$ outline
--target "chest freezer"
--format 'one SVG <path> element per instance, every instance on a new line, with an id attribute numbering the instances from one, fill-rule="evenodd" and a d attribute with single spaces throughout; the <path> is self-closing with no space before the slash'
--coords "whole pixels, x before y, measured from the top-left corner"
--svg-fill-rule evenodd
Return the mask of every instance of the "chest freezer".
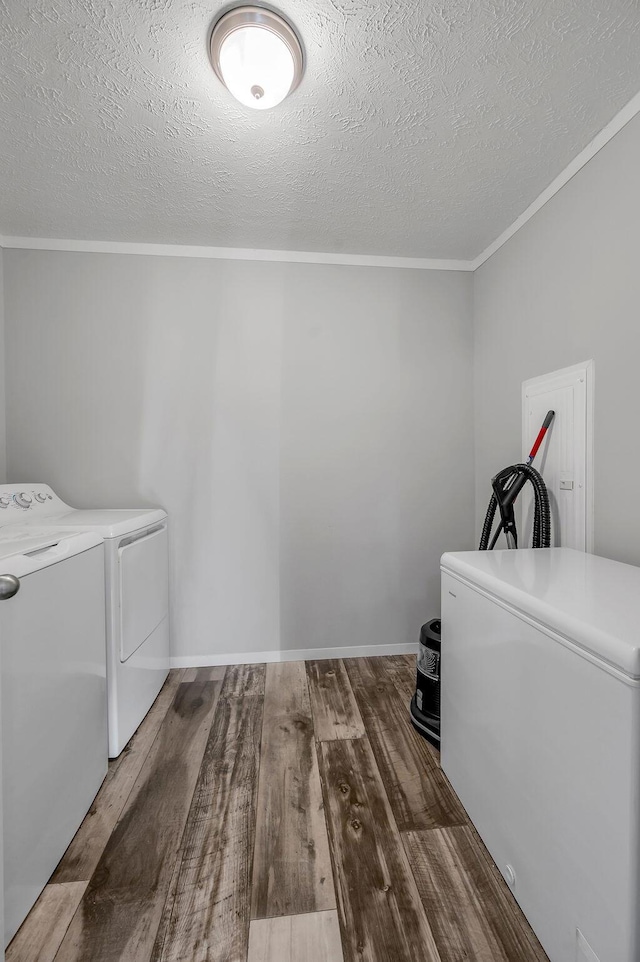
<path id="1" fill-rule="evenodd" d="M 442 559 L 442 766 L 552 962 L 639 962 L 640 951 L 640 569 L 566 548 L 507 551 L 447 553 Z"/>

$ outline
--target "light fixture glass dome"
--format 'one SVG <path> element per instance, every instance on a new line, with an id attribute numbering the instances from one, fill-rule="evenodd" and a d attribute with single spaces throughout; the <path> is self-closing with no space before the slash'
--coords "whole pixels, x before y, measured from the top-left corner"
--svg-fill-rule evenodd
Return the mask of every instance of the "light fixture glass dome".
<path id="1" fill-rule="evenodd" d="M 303 70 L 302 50 L 295 32 L 283 18 L 269 10 L 250 5 L 233 9 L 221 17 L 214 27 L 211 38 L 211 59 L 215 72 L 236 99 L 253 109 L 267 109 L 278 104 L 299 84 Z"/>

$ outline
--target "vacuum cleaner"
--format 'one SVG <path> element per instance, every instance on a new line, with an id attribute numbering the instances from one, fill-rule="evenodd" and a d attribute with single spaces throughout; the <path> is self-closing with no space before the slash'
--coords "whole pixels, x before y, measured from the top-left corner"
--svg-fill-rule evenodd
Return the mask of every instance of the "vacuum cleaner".
<path id="1" fill-rule="evenodd" d="M 479 546 L 480 550 L 493 550 L 500 534 L 504 531 L 507 547 L 512 550 L 518 547 L 518 541 L 514 510 L 515 500 L 527 482 L 531 483 L 534 495 L 534 514 L 532 544 L 533 548 L 549 547 L 551 542 L 551 523 L 549 502 L 547 490 L 541 475 L 531 466 L 556 413 L 551 409 L 546 416 L 526 462 L 512 465 L 499 471 L 492 480 L 493 491 L 486 514 Z M 491 532 L 497 508 L 500 513 L 500 521 L 492 539 Z"/>
<path id="2" fill-rule="evenodd" d="M 500 535 L 503 531 L 508 549 L 518 549 L 518 539 L 514 508 L 515 501 L 526 484 L 530 483 L 533 489 L 534 501 L 534 511 L 532 541 L 532 548 L 549 547 L 551 542 L 551 520 L 548 493 L 542 477 L 531 465 L 555 416 L 555 411 L 549 410 L 546 416 L 526 462 L 508 466 L 497 473 L 492 480 L 493 491 L 485 517 L 479 546 L 480 550 L 493 550 Z M 440 743 L 441 632 L 441 619 L 433 619 L 421 627 L 417 664 L 416 689 L 410 704 L 410 718 L 417 731 L 439 749 Z M 501 519 L 492 538 L 491 534 L 497 511 Z"/>
<path id="3" fill-rule="evenodd" d="M 440 744 L 440 669 L 441 647 L 441 619 L 433 619 L 421 627 L 417 662 L 416 689 L 410 704 L 410 717 L 413 725 L 419 733 L 438 748 Z"/>

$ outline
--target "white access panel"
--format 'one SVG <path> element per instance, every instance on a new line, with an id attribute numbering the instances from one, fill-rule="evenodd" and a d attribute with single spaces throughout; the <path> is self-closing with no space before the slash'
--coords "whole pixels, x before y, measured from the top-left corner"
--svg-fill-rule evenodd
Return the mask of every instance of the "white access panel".
<path id="1" fill-rule="evenodd" d="M 549 495 L 552 519 L 552 546 L 593 551 L 593 387 L 594 375 L 593 362 L 589 361 L 526 381 L 522 385 L 522 454 L 525 461 L 548 410 L 555 410 L 555 417 L 533 465 L 543 476 Z M 531 544 L 532 496 L 528 485 L 522 493 L 520 507 L 522 520 L 520 545 Z"/>

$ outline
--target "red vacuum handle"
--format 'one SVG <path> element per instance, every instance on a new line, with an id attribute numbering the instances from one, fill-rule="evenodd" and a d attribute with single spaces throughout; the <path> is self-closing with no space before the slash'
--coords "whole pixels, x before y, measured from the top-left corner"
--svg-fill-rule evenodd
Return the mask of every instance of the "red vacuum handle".
<path id="1" fill-rule="evenodd" d="M 550 409 L 547 414 L 529 455 L 528 464 L 531 464 L 535 458 L 540 446 L 547 431 L 552 422 L 556 412 Z"/>

